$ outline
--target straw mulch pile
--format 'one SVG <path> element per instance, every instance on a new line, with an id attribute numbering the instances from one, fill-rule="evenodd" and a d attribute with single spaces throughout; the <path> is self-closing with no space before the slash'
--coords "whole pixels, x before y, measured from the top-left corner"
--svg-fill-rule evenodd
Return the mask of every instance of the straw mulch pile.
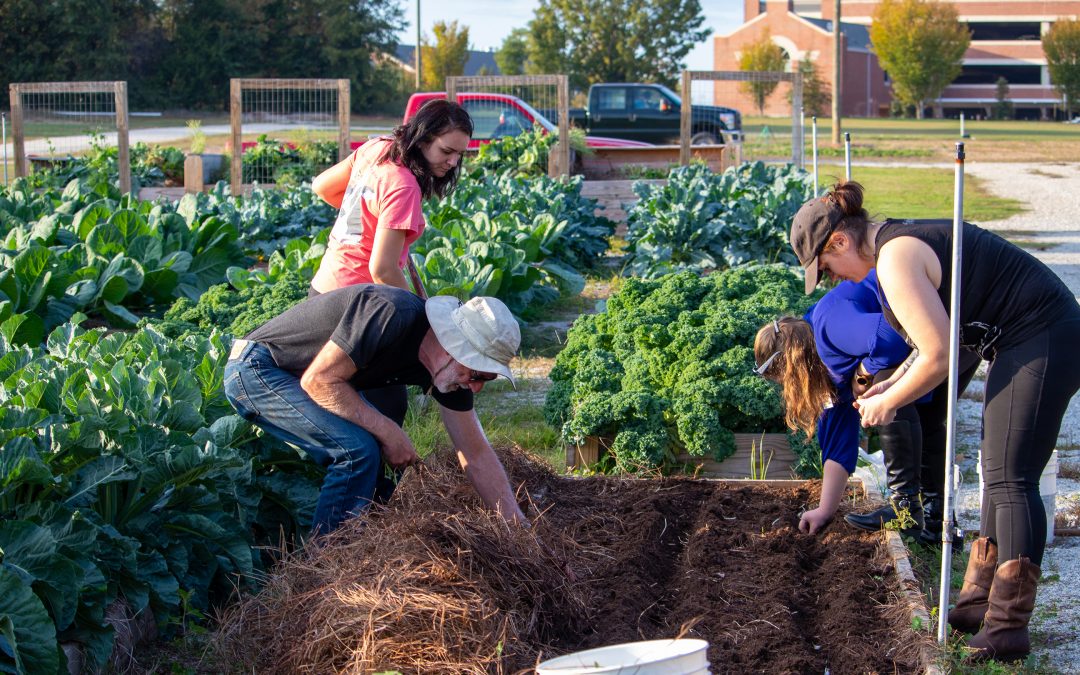
<path id="1" fill-rule="evenodd" d="M 263 673 L 318 673 L 390 670 L 432 673 L 485 673 L 535 664 L 547 645 L 579 632 L 588 614 L 581 591 L 574 588 L 565 549 L 573 544 L 539 519 L 530 530 L 508 525 L 501 517 L 485 511 L 452 452 L 429 458 L 421 471 L 409 471 L 388 508 L 373 509 L 274 568 L 260 594 L 227 611 L 216 642 L 219 657 Z M 536 473 L 539 467 L 520 455 L 503 456 L 512 474 Z"/>
<path id="2" fill-rule="evenodd" d="M 370 512 L 275 567 L 261 592 L 228 610 L 217 637 L 217 662 L 258 673 L 365 673 L 396 670 L 405 673 L 517 673 L 558 654 L 628 641 L 686 636 L 707 639 L 712 672 L 912 672 L 921 669 L 919 642 L 897 600 L 897 582 L 881 552 L 880 537 L 835 523 L 816 538 L 797 532 L 797 512 L 820 499 L 818 482 L 784 487 L 747 483 L 732 485 L 684 479 L 625 480 L 603 477 L 580 479 L 557 476 L 519 450 L 498 450 L 533 527 L 513 527 L 484 510 L 451 451 L 428 459 L 422 471 L 409 470 L 388 507 Z"/>

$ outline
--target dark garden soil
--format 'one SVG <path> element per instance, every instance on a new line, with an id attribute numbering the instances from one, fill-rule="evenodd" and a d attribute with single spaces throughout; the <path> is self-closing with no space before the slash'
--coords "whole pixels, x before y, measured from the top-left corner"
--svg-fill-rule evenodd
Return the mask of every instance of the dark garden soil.
<path id="1" fill-rule="evenodd" d="M 389 508 L 355 520 L 303 556 L 280 565 L 259 596 L 240 604 L 226 617 L 219 637 L 223 656 L 261 672 L 362 672 L 397 669 L 403 672 L 515 672 L 562 653 L 623 642 L 680 636 L 707 639 L 713 673 L 887 673 L 920 671 L 919 636 L 913 632 L 896 596 L 899 586 L 878 535 L 857 532 L 837 521 L 816 538 L 797 531 L 797 513 L 817 502 L 819 483 L 780 488 L 751 483 L 736 485 L 686 479 L 632 480 L 560 477 L 518 451 L 500 452 L 535 524 L 531 529 L 511 528 L 476 506 L 477 498 L 448 453 L 430 460 L 422 473 L 406 476 Z"/>

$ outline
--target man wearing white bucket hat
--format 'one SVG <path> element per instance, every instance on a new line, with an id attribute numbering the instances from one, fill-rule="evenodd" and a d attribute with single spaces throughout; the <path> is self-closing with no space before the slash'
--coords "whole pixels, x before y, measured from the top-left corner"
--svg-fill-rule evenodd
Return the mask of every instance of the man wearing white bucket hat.
<path id="1" fill-rule="evenodd" d="M 388 477 L 383 464 L 398 472 L 420 460 L 399 419 L 392 419 L 365 400 L 361 390 L 398 384 L 418 384 L 440 404 L 442 418 L 463 467 L 485 505 L 511 521 L 525 522 L 501 465 L 485 435 L 473 408 L 473 395 L 500 375 L 514 382 L 508 365 L 520 343 L 519 325 L 504 304 L 495 298 L 479 297 L 464 303 L 453 297 L 441 296 L 424 300 L 400 288 L 378 285 L 354 285 L 307 299 L 235 342 L 225 372 L 225 395 L 240 414 L 273 435 L 301 448 L 327 470 L 312 528 L 326 533 L 373 502 L 386 502 L 396 485 L 396 476 Z"/>

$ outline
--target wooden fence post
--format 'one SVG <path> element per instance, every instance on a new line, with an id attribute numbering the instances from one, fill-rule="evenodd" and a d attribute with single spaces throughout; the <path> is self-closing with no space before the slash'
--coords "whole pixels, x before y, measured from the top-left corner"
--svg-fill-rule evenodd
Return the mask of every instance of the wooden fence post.
<path id="1" fill-rule="evenodd" d="M 116 119 L 118 153 L 119 187 L 122 194 L 130 193 L 132 189 L 132 178 L 129 147 L 129 130 L 128 107 L 127 85 L 126 81 L 116 81 L 113 86 L 114 92 Z"/>
<path id="2" fill-rule="evenodd" d="M 241 80 L 233 77 L 230 81 L 230 112 L 232 147 L 230 167 L 230 177 L 232 192 L 234 196 L 242 195 L 242 156 L 243 152 L 241 130 L 242 99 L 241 90 Z"/>
<path id="3" fill-rule="evenodd" d="M 14 160 L 15 164 L 14 171 L 16 177 L 23 177 L 28 174 L 24 141 L 24 130 L 22 94 L 19 84 L 11 83 L 9 87 L 12 122 Z"/>

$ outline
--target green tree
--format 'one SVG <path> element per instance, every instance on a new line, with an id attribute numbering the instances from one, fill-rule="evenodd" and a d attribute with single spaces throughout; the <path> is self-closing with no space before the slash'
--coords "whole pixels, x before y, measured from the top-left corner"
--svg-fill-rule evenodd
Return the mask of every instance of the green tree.
<path id="1" fill-rule="evenodd" d="M 993 118 L 1000 120 L 1013 119 L 1014 107 L 1012 102 L 1009 98 L 1009 85 L 1007 79 L 1000 76 L 996 82 L 996 102 L 993 111 Z"/>
<path id="2" fill-rule="evenodd" d="M 803 109 L 807 114 L 812 115 L 822 116 L 830 103 L 831 97 L 825 83 L 821 78 L 813 61 L 804 58 L 798 65 L 798 71 L 803 77 Z M 794 97 L 789 89 L 787 100 L 790 106 Z"/>
<path id="3" fill-rule="evenodd" d="M 506 75 L 519 75 L 525 73 L 525 65 L 528 58 L 529 45 L 528 41 L 529 33 L 526 28 L 516 28 L 505 38 L 501 46 L 495 53 L 494 58 L 501 74 Z"/>
<path id="4" fill-rule="evenodd" d="M 960 22 L 954 6 L 929 0 L 882 0 L 875 10 L 870 30 L 871 43 L 880 63 L 891 79 L 894 96 L 903 103 L 915 105 L 917 117 L 921 119 L 926 105 L 937 97 L 961 73 L 963 57 L 971 41 L 971 34 L 966 25 Z"/>
<path id="5" fill-rule="evenodd" d="M 759 40 L 744 45 L 739 60 L 739 66 L 741 71 L 784 71 L 786 64 L 785 51 L 772 41 L 770 34 L 766 31 Z M 765 102 L 779 85 L 779 81 L 748 81 L 740 84 L 740 89 L 753 99 L 759 115 L 763 114 Z"/>
<path id="6" fill-rule="evenodd" d="M 673 85 L 683 65 L 682 61 L 695 44 L 705 39 L 712 30 L 700 28 L 704 21 L 699 0 L 541 0 L 529 25 L 529 56 L 526 71 L 532 73 L 567 73 L 574 87 L 584 87 L 596 82 L 615 81 L 654 81 Z"/>
<path id="7" fill-rule="evenodd" d="M 1064 99 L 1067 114 L 1070 119 L 1080 97 L 1080 20 L 1057 20 L 1042 38 L 1043 50 L 1046 56 L 1051 80 Z"/>
<path id="8" fill-rule="evenodd" d="M 435 41 L 432 45 L 425 36 L 423 43 L 422 61 L 423 65 L 422 82 L 423 87 L 428 90 L 442 90 L 445 86 L 445 81 L 448 76 L 462 75 L 468 60 L 469 38 L 469 27 L 459 27 L 457 21 L 446 22 L 438 21 L 433 27 Z"/>

